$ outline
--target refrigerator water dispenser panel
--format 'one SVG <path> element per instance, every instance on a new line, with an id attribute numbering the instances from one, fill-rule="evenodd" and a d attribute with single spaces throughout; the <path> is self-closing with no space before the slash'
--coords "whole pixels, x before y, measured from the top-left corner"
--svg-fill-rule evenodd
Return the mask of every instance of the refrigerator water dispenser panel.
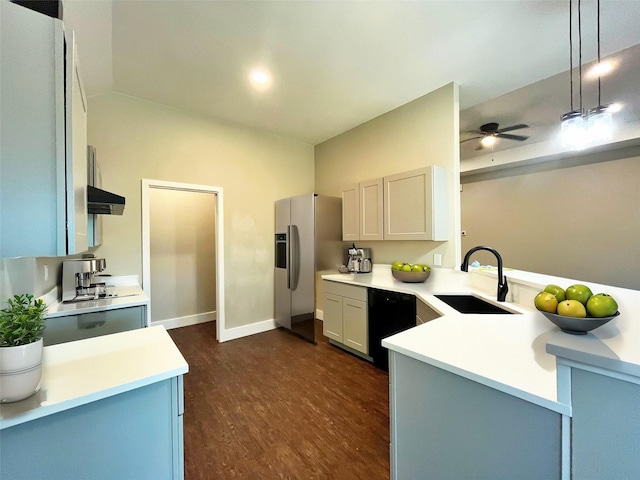
<path id="1" fill-rule="evenodd" d="M 282 233 L 276 233 L 275 236 L 275 267 L 285 269 L 287 268 L 287 241 L 286 234 Z"/>

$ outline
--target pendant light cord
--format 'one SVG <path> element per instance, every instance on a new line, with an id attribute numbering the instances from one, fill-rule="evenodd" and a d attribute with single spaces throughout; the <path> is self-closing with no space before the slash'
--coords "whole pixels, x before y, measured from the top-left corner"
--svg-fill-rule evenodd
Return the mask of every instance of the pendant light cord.
<path id="1" fill-rule="evenodd" d="M 597 47 L 598 65 L 600 66 L 601 59 L 600 42 L 600 0 L 597 0 Z M 601 74 L 598 75 L 598 107 L 602 106 L 601 105 Z"/>
<path id="2" fill-rule="evenodd" d="M 573 104 L 573 65 L 572 60 L 573 56 L 572 33 L 572 0 L 569 0 L 568 4 L 569 6 L 569 31 L 570 61 L 570 111 L 574 111 Z"/>
<path id="3" fill-rule="evenodd" d="M 582 97 L 582 49 L 581 26 L 581 0 L 578 0 L 578 23 L 579 45 L 579 91 L 580 111 L 582 112 L 583 108 Z"/>

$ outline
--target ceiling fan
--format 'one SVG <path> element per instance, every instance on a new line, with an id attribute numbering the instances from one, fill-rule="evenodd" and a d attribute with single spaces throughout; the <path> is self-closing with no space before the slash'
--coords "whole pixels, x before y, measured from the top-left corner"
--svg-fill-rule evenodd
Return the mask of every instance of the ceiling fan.
<path id="1" fill-rule="evenodd" d="M 494 144 L 497 138 L 501 138 L 519 141 L 524 141 L 528 139 L 528 136 L 509 134 L 508 132 L 525 128 L 529 128 L 529 126 L 524 124 L 519 124 L 503 128 L 499 128 L 499 124 L 494 122 L 484 124 L 477 130 L 469 133 L 478 133 L 480 135 L 460 141 L 462 143 L 473 140 L 480 139 L 480 143 L 476 150 L 491 146 Z"/>

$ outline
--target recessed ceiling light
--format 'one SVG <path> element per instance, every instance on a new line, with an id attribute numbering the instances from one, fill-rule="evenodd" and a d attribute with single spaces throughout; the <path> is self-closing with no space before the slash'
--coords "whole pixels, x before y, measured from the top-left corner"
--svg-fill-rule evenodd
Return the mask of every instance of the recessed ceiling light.
<path id="1" fill-rule="evenodd" d="M 259 87 L 264 87 L 269 84 L 271 80 L 270 76 L 268 72 L 262 69 L 255 69 L 250 73 L 250 78 L 253 84 Z"/>

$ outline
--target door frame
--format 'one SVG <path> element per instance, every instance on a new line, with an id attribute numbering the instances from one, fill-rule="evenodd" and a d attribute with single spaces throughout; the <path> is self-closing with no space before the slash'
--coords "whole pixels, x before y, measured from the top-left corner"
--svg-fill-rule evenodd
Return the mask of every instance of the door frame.
<path id="1" fill-rule="evenodd" d="M 147 179 L 141 179 L 142 228 L 142 288 L 146 295 L 151 299 L 150 248 L 150 189 L 157 189 L 172 190 L 210 194 L 215 195 L 215 209 L 213 213 L 215 217 L 215 251 L 216 273 L 216 337 L 219 342 L 224 341 L 226 336 L 225 321 L 224 260 L 224 213 L 223 188 L 221 187 L 173 182 Z"/>

